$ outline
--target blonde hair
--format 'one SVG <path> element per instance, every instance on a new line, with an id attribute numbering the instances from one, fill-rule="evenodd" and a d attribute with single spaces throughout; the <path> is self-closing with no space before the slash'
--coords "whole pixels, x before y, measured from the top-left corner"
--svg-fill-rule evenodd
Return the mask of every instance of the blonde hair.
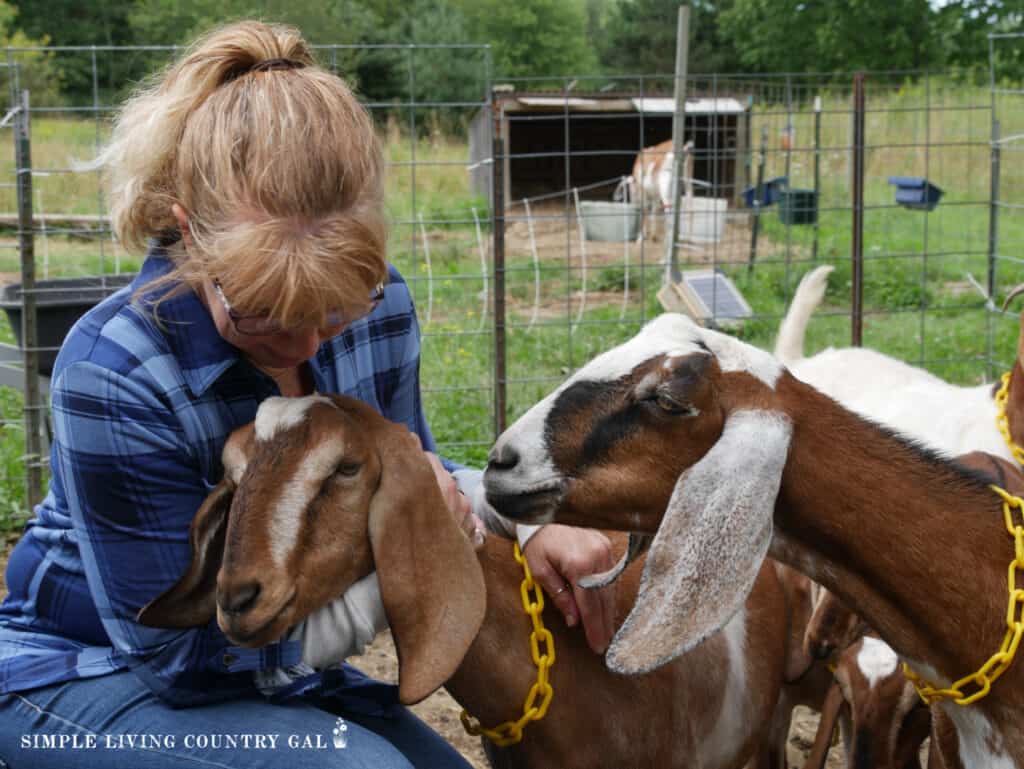
<path id="1" fill-rule="evenodd" d="M 171 208 L 177 202 L 188 215 L 192 246 L 187 250 L 179 244 L 169 250 L 175 269 L 158 283 L 179 282 L 197 289 L 205 280 L 216 279 L 239 312 L 265 312 L 286 325 L 322 321 L 332 308 L 362 308 L 372 287 L 386 279 L 382 156 L 371 118 L 342 80 L 315 65 L 308 46 L 294 28 L 248 21 L 213 30 L 196 41 L 182 57 L 127 101 L 116 119 L 111 140 L 95 163 L 106 170 L 111 185 L 111 214 L 116 234 L 126 249 L 145 249 L 148 238 L 165 236 L 179 227 Z"/>

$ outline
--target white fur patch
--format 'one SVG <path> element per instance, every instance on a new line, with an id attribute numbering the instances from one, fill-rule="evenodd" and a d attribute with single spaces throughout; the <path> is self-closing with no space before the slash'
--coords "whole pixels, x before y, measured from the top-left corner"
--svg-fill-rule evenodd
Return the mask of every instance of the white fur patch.
<path id="1" fill-rule="evenodd" d="M 321 395 L 313 395 L 298 398 L 274 397 L 266 399 L 260 404 L 255 421 L 255 433 L 257 440 L 264 441 L 270 440 L 280 430 L 287 430 L 301 422 L 305 417 L 310 407 L 317 403 L 334 404 L 329 398 Z"/>
<path id="2" fill-rule="evenodd" d="M 222 464 L 231 481 L 237 486 L 239 484 L 247 466 L 248 457 L 242 448 L 235 442 L 230 440 L 226 442 L 222 451 Z"/>
<path id="3" fill-rule="evenodd" d="M 318 492 L 325 478 L 335 469 L 344 449 L 343 441 L 331 438 L 305 452 L 294 476 L 283 480 L 278 498 L 272 509 L 270 532 L 270 544 L 272 556 L 279 567 L 283 567 L 295 546 L 306 508 Z"/>
<path id="4" fill-rule="evenodd" d="M 960 758 L 964 767 L 983 767 L 987 769 L 1018 769 L 1017 764 L 1002 750 L 1003 740 L 994 731 L 991 724 L 981 711 L 974 707 L 963 707 L 947 701 L 941 703 L 942 708 L 955 724 L 957 733 Z M 998 746 L 994 751 L 992 745 Z"/>
<path id="5" fill-rule="evenodd" d="M 726 643 L 728 670 L 721 710 L 710 734 L 698 744 L 701 757 L 700 766 L 723 766 L 736 752 L 737 746 L 742 744 L 749 730 L 749 714 L 746 707 L 751 699 L 748 688 L 746 663 L 747 657 L 747 608 L 742 608 L 724 627 L 722 633 Z"/>
<path id="6" fill-rule="evenodd" d="M 883 641 L 866 635 L 862 641 L 862 647 L 857 655 L 856 662 L 861 672 L 867 680 L 870 687 L 875 687 L 878 682 L 895 672 L 899 662 L 898 655 Z"/>

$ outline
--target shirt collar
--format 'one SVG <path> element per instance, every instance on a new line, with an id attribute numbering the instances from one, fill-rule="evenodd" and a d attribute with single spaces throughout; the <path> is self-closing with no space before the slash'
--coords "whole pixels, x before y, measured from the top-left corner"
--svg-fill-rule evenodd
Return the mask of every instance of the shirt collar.
<path id="1" fill-rule="evenodd" d="M 157 308 L 160 329 L 180 367 L 186 383 L 195 396 L 201 396 L 223 373 L 237 362 L 241 356 L 238 350 L 221 337 L 208 310 L 193 289 L 186 289 L 180 293 L 160 303 Z M 174 268 L 166 249 L 174 240 L 162 240 L 151 245 L 139 274 L 133 283 L 133 290 L 169 273 Z M 143 295 L 143 303 L 147 303 L 172 290 L 177 283 Z"/>

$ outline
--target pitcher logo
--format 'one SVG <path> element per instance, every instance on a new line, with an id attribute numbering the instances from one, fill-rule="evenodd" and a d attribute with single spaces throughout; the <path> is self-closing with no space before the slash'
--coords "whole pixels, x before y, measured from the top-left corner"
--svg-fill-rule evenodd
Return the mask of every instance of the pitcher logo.
<path id="1" fill-rule="evenodd" d="M 332 731 L 334 749 L 344 749 L 347 745 L 347 731 L 348 727 L 343 718 L 339 717 L 336 721 L 335 726 Z"/>

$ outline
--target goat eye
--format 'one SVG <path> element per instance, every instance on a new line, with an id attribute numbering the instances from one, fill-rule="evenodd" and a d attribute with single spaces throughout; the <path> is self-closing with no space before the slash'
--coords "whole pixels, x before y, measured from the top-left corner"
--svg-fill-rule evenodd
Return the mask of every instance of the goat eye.
<path id="1" fill-rule="evenodd" d="M 666 393 L 662 392 L 658 392 L 655 397 L 656 405 L 663 411 L 669 414 L 682 415 L 695 415 L 698 411 L 688 404 L 682 403 Z"/>
<path id="2" fill-rule="evenodd" d="M 362 468 L 362 463 L 349 462 L 351 463 L 342 463 L 336 468 L 335 475 L 340 477 L 351 478 L 356 476 Z"/>

